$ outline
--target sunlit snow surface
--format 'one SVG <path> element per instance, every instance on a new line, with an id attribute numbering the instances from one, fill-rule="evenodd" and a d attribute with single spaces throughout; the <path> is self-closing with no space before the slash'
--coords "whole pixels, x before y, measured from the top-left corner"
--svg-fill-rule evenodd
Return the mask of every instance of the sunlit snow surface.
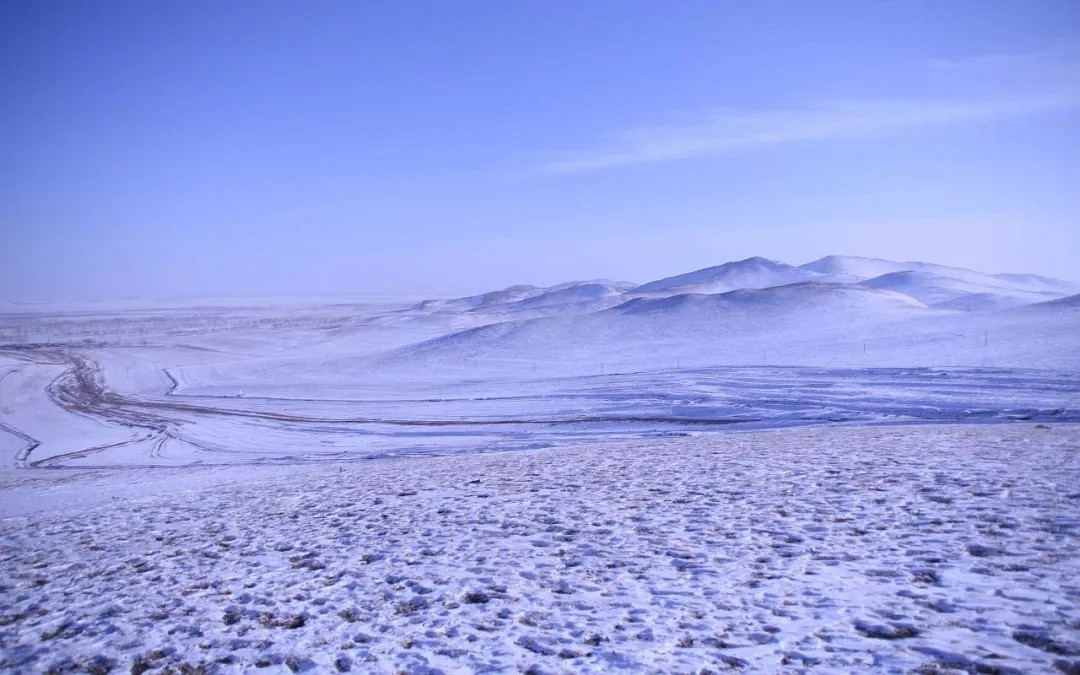
<path id="1" fill-rule="evenodd" d="M 393 455 L 544 447 L 592 440 L 797 425 L 1031 421 L 1068 422 L 1080 419 L 1080 309 L 1071 305 L 970 313 L 931 310 L 891 292 L 821 284 L 708 296 L 630 300 L 622 307 L 538 318 L 441 311 L 383 301 L 259 306 L 227 306 L 5 315 L 1 331 L 11 338 L 0 350 L 0 448 L 4 465 L 25 467 L 166 465 L 360 459 Z"/>
<path id="2" fill-rule="evenodd" d="M 507 295 L 506 303 L 398 303 L 386 299 L 41 309 L 0 313 L 0 671 L 121 672 L 186 664 L 219 671 L 556 672 L 750 670 L 1034 672 L 1080 667 L 1080 570 L 1077 531 L 1080 503 L 1080 313 L 1076 300 L 990 312 L 945 311 L 882 291 L 810 284 L 719 296 L 682 295 L 620 307 L 616 291 L 548 294 L 573 300 L 566 308 Z"/>
<path id="3" fill-rule="evenodd" d="M 215 467 L 94 472 L 60 469 L 39 478 L 6 477 L 5 493 L 24 493 L 24 514 L 0 521 L 3 565 L 0 667 L 13 672 L 200 663 L 221 670 L 400 672 L 695 672 L 742 668 L 750 672 L 937 672 L 1052 672 L 1056 662 L 1068 671 L 1080 658 L 1080 517 L 1080 434 L 1074 425 L 1041 429 L 1025 424 L 940 427 L 805 429 L 630 441 L 546 450 L 316 464 L 280 470 Z"/>

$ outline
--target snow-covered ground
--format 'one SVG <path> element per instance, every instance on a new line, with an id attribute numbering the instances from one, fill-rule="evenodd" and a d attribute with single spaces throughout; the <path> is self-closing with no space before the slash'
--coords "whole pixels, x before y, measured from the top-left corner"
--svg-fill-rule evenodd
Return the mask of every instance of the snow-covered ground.
<path id="1" fill-rule="evenodd" d="M 535 451 L 392 459 L 243 470 L 233 467 L 6 474 L 4 492 L 24 495 L 19 513 L 0 520 L 3 562 L 0 669 L 12 672 L 158 672 L 183 664 L 228 672 L 548 672 L 851 672 L 1075 672 L 1080 660 L 1080 428 L 1024 425 L 807 429 L 664 438 Z M 75 486 L 83 482 L 100 500 L 86 504 Z"/>
<path id="2" fill-rule="evenodd" d="M 276 671 L 441 672 L 698 672 L 731 668 L 832 672 L 1032 672 L 1080 669 L 1077 522 L 1080 517 L 1080 286 L 1033 275 L 983 273 L 934 265 L 833 256 L 798 267 L 754 257 L 642 285 L 602 280 L 514 288 L 451 299 L 368 297 L 0 306 L 0 668 L 12 672 Z"/>

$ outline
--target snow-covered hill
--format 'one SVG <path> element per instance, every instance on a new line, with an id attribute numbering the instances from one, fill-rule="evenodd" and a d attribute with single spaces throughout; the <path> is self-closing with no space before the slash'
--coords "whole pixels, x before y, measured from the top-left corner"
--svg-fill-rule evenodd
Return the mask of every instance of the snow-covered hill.
<path id="1" fill-rule="evenodd" d="M 595 282 L 583 282 L 553 288 L 533 297 L 521 300 L 504 306 L 507 310 L 523 310 L 582 303 L 588 303 L 614 297 L 621 296 L 626 290 L 608 284 Z"/>
<path id="2" fill-rule="evenodd" d="M 516 285 L 504 289 L 471 296 L 449 299 L 435 299 L 422 301 L 416 309 L 423 311 L 465 311 L 481 307 L 485 307 L 513 302 L 532 297 L 543 293 L 545 289 L 530 285 Z"/>
<path id="3" fill-rule="evenodd" d="M 1080 368 L 1080 312 L 1066 311 L 1076 306 L 1076 296 L 1048 290 L 1073 288 L 1071 283 L 1027 275 L 992 275 L 927 263 L 900 263 L 875 259 L 832 256 L 800 268 L 760 258 L 747 259 L 638 286 L 603 280 L 565 283 L 550 287 L 520 286 L 458 299 L 427 301 L 407 309 L 350 318 L 348 324 L 329 332 L 298 334 L 296 341 L 253 333 L 240 339 L 209 335 L 204 342 L 218 349 L 243 352 L 257 348 L 260 359 L 175 367 L 171 372 L 189 390 L 220 392 L 258 391 L 320 397 L 332 390 L 347 398 L 357 390 L 379 392 L 373 378 L 387 377 L 447 382 L 459 378 L 507 377 L 647 370 L 681 364 L 699 367 L 757 365 L 844 367 L 940 367 L 963 366 L 1057 368 Z M 774 284 L 791 277 L 811 276 L 813 280 Z M 704 292 L 733 284 L 747 285 L 722 292 Z M 861 276 L 893 269 L 866 279 Z"/>
<path id="4" fill-rule="evenodd" d="M 1031 305 L 1022 309 L 1030 310 L 1031 313 L 1054 313 L 1063 310 L 1080 310 L 1080 293 Z"/>
<path id="5" fill-rule="evenodd" d="M 985 292 L 983 293 L 965 293 L 949 299 L 939 301 L 932 305 L 934 309 L 968 312 L 984 312 L 1011 308 L 1024 305 L 1031 299 L 1022 299 L 1012 294 L 1004 294 L 993 292 Z"/>
<path id="6" fill-rule="evenodd" d="M 637 285 L 603 279 L 567 282 L 545 288 L 528 285 L 520 285 L 482 294 L 452 299 L 428 300 L 417 305 L 409 317 L 425 317 L 437 313 L 475 314 L 464 322 L 473 326 L 502 321 L 565 315 L 577 315 L 606 309 L 636 298 L 665 298 L 692 294 L 713 295 L 739 290 L 764 289 L 809 282 L 821 284 L 861 284 L 870 288 L 898 292 L 936 309 L 966 311 L 989 311 L 1050 300 L 1080 292 L 1080 284 L 1032 274 L 987 274 L 973 270 L 924 262 L 902 262 L 873 258 L 831 255 L 797 267 L 783 262 L 757 257 L 722 264 Z"/>
<path id="7" fill-rule="evenodd" d="M 460 298 L 425 300 L 413 309 L 419 313 L 442 312 L 468 312 L 491 313 L 516 312 L 561 306 L 580 305 L 619 296 L 636 285 L 631 283 L 605 280 L 567 282 L 546 288 L 528 285 L 519 285 L 496 291 Z M 593 304 L 593 309 L 602 309 L 612 303 Z"/>
<path id="8" fill-rule="evenodd" d="M 404 349 L 393 359 L 398 362 L 419 357 L 448 360 L 496 358 L 547 361 L 604 353 L 627 359 L 655 360 L 657 353 L 666 350 L 683 354 L 690 358 L 715 358 L 717 363 L 760 362 L 760 350 L 754 346 L 761 341 L 786 341 L 794 347 L 825 331 L 836 336 L 853 322 L 901 321 L 927 310 L 923 304 L 903 294 L 856 285 L 804 282 L 763 289 L 741 289 L 720 294 L 681 294 L 664 297 L 639 297 L 606 310 L 578 317 L 552 317 L 493 324 L 430 340 Z"/>
<path id="9" fill-rule="evenodd" d="M 1041 305 L 1041 311 L 1019 314 L 1000 311 L 946 311 L 933 309 L 904 293 L 857 284 L 806 282 L 763 289 L 741 289 L 721 294 L 680 294 L 663 297 L 637 297 L 612 308 L 575 317 L 561 316 L 496 323 L 432 339 L 392 352 L 384 363 L 401 366 L 421 364 L 430 373 L 438 363 L 447 366 L 464 363 L 504 364 L 508 369 L 538 363 L 569 368 L 592 367 L 601 362 L 609 369 L 636 370 L 676 364 L 864 366 L 1011 366 L 1073 368 L 1080 366 L 1080 350 L 1075 336 L 1080 334 L 1080 312 L 1054 311 L 1053 303 Z M 974 296 L 985 310 L 1003 296 Z"/>
<path id="10" fill-rule="evenodd" d="M 683 294 L 659 298 L 636 298 L 614 309 L 622 314 L 638 314 L 676 310 L 699 313 L 703 310 L 715 312 L 767 312 L 777 315 L 793 316 L 804 311 L 824 312 L 833 311 L 889 312 L 901 309 L 922 309 L 924 305 L 909 296 L 887 290 L 872 289 L 857 285 L 815 282 L 803 282 L 765 288 L 745 288 L 718 294 Z"/>
<path id="11" fill-rule="evenodd" d="M 746 288 L 763 288 L 820 279 L 822 275 L 811 271 L 803 270 L 784 263 L 760 257 L 754 257 L 743 260 L 732 262 L 650 282 L 634 288 L 632 292 L 636 294 L 667 295 L 679 293 L 721 293 L 732 290 Z"/>
<path id="12" fill-rule="evenodd" d="M 800 266 L 799 269 L 824 274 L 862 280 L 897 272 L 913 271 L 966 280 L 979 281 L 988 275 L 971 270 L 932 263 L 911 261 L 907 262 L 900 262 L 882 259 L 853 256 L 830 255 Z"/>
<path id="13" fill-rule="evenodd" d="M 1065 293 L 1076 294 L 1080 289 L 1080 284 L 1033 274 L 1023 274 L 1004 273 L 991 275 L 997 278 L 1012 284 L 1034 291 L 1043 291 L 1060 294 Z"/>
<path id="14" fill-rule="evenodd" d="M 855 256 L 830 255 L 799 266 L 799 269 L 821 274 L 833 275 L 852 279 L 863 280 L 894 272 L 906 271 L 920 268 L 926 263 L 905 263 L 881 259 Z"/>
<path id="15" fill-rule="evenodd" d="M 951 280 L 944 284 L 937 283 L 938 286 L 956 287 L 959 293 L 961 285 L 965 285 L 967 293 L 981 293 L 986 292 L 1004 295 L 1030 293 L 1032 297 L 1028 302 L 1040 301 L 1039 295 L 1059 296 L 1080 292 L 1080 284 L 1032 274 L 1016 274 L 1012 273 L 990 274 L 968 269 L 917 261 L 902 262 L 873 258 L 831 255 L 800 266 L 802 270 L 830 276 L 838 280 L 863 281 L 903 273 L 914 273 L 908 277 L 894 277 L 893 281 L 910 284 L 914 287 L 927 284 L 938 278 Z M 951 299 L 939 297 L 935 301 Z M 878 285 L 874 287 L 893 287 L 885 285 Z"/>
<path id="16" fill-rule="evenodd" d="M 974 272 L 967 280 L 924 271 L 901 271 L 888 273 L 862 282 L 867 287 L 892 290 L 912 297 L 930 306 L 944 308 L 977 310 L 1014 306 L 1044 301 L 1058 296 L 1047 291 L 1037 292 L 1022 288 L 1005 280 L 998 280 L 989 276 L 982 282 L 974 279 Z"/>
<path id="17" fill-rule="evenodd" d="M 609 279 L 601 279 L 579 280 L 561 283 L 549 287 L 547 291 L 557 291 L 566 289 L 572 287 L 591 285 L 599 285 L 609 287 L 614 290 L 624 292 L 635 288 L 638 284 L 626 281 L 616 281 Z"/>

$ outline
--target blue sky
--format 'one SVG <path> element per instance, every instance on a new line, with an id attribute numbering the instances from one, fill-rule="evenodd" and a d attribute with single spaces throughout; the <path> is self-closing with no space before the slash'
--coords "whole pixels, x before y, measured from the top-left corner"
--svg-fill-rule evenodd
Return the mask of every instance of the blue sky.
<path id="1" fill-rule="evenodd" d="M 6 2 L 0 8 L 0 297 L 18 299 L 349 292 L 466 293 L 509 285 L 597 277 L 643 281 L 756 254 L 798 264 L 831 253 L 934 261 L 991 271 L 1031 271 L 1080 278 L 1080 42 L 1080 5 L 1075 2 L 489 2 Z"/>

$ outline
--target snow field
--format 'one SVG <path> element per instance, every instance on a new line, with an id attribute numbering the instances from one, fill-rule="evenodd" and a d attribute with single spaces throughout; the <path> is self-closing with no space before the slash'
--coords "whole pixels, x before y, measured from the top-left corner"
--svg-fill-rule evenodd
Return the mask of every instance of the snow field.
<path id="1" fill-rule="evenodd" d="M 182 666 L 213 672 L 716 672 L 970 672 L 1037 673 L 1080 669 L 1080 429 L 1072 425 L 805 429 L 664 438 L 548 450 L 277 467 L 233 467 L 92 472 L 87 484 L 106 494 L 114 482 L 120 498 L 88 505 L 62 490 L 82 474 L 66 471 L 7 474 L 8 488 L 26 479 L 41 496 L 54 490 L 56 502 L 1 519 L 0 669 L 11 672 L 185 672 Z M 119 488 L 143 480 L 141 496 Z"/>

